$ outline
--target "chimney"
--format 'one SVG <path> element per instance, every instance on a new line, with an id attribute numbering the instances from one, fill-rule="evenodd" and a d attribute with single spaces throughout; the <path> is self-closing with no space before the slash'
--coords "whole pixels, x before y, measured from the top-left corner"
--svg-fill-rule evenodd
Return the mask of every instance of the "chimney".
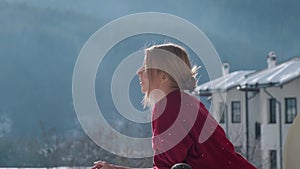
<path id="1" fill-rule="evenodd" d="M 224 62 L 222 66 L 222 71 L 224 77 L 226 75 L 229 74 L 229 70 L 230 68 L 229 63 L 225 62 Z"/>
<path id="2" fill-rule="evenodd" d="M 272 68 L 276 66 L 276 60 L 277 56 L 275 52 L 274 51 L 270 51 L 267 57 L 267 60 L 268 68 Z"/>

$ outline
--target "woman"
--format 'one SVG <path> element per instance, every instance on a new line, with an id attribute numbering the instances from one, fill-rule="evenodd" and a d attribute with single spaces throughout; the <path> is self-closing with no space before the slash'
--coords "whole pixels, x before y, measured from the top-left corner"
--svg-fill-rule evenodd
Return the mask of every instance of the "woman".
<path id="1" fill-rule="evenodd" d="M 140 82 L 141 90 L 145 95 L 143 102 L 144 106 L 149 106 L 152 110 L 152 128 L 153 134 L 152 141 L 152 145 L 154 152 L 154 169 L 170 169 L 174 164 L 183 162 L 188 164 L 194 169 L 217 169 L 221 168 L 240 169 L 256 169 L 247 160 L 237 153 L 236 153 L 232 144 L 227 138 L 223 130 L 208 112 L 204 105 L 196 98 L 186 93 L 185 91 L 193 91 L 197 85 L 196 77 L 197 67 L 192 67 L 185 49 L 180 46 L 173 44 L 162 44 L 153 46 L 145 50 L 145 56 L 143 65 L 137 72 Z M 115 166 L 102 162 L 96 162 L 94 168 L 125 168 L 123 167 Z M 212 129 L 205 131 L 207 138 L 203 141 L 199 140 L 200 134 L 204 127 L 204 123 L 209 118 L 206 128 Z"/>

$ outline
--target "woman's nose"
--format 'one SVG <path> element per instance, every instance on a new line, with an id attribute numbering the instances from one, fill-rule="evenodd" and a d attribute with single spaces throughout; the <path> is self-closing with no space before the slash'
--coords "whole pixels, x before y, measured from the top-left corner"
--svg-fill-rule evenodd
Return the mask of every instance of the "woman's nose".
<path id="1" fill-rule="evenodd" d="M 144 71 L 144 68 L 142 67 L 140 67 L 136 72 L 137 75 L 140 76 L 141 76 L 143 71 Z"/>
<path id="2" fill-rule="evenodd" d="M 136 73 L 139 77 L 140 76 L 141 70 L 141 68 L 139 68 L 140 69 L 137 69 Z"/>

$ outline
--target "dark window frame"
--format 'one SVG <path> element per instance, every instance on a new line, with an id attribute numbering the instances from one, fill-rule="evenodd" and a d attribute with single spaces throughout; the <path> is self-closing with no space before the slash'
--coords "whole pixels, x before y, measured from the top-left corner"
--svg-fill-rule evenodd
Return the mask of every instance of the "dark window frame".
<path id="1" fill-rule="evenodd" d="M 232 120 L 231 118 L 232 123 L 241 123 L 241 102 L 239 101 L 232 101 L 231 104 L 231 114 Z M 236 105 L 239 105 L 237 108 Z"/>
<path id="2" fill-rule="evenodd" d="M 296 97 L 289 97 L 285 98 L 285 122 L 286 124 L 290 124 L 294 122 L 293 121 L 297 115 L 297 101 Z M 289 106 L 294 106 L 295 110 L 294 108 L 295 111 L 290 115 L 292 119 L 290 119 L 289 114 L 290 114 L 289 111 L 290 109 L 288 108 L 292 108 Z M 294 101 L 293 105 L 288 105 L 289 103 L 289 101 Z"/>
<path id="3" fill-rule="evenodd" d="M 255 122 L 255 137 L 256 139 L 260 139 L 261 137 L 261 124 L 259 122 Z"/>
<path id="4" fill-rule="evenodd" d="M 276 104 L 276 100 L 275 98 L 271 98 L 269 99 L 268 100 L 268 107 L 269 105 L 268 114 L 268 123 L 271 124 L 276 124 L 276 111 L 277 107 Z"/>
<path id="5" fill-rule="evenodd" d="M 227 105 L 225 103 L 221 102 L 219 104 L 219 111 L 221 116 L 219 122 L 221 124 L 225 124 L 226 122 L 226 118 L 225 117 L 227 113 Z"/>
<path id="6" fill-rule="evenodd" d="M 277 151 L 275 150 L 269 150 L 269 159 L 270 169 L 277 169 Z"/>

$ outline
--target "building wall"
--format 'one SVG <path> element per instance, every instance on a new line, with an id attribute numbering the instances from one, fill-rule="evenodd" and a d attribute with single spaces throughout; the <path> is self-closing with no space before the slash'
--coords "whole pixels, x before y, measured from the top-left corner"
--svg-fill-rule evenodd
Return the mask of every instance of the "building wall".
<path id="1" fill-rule="evenodd" d="M 227 114 L 225 114 L 225 123 L 220 123 L 220 124 L 226 133 L 228 138 L 229 138 L 236 147 L 241 148 L 241 149 L 244 154 L 245 150 L 246 143 L 245 130 L 245 98 L 244 93 L 239 91 L 236 89 L 232 89 L 225 93 L 213 93 L 212 98 L 211 106 L 212 108 L 211 112 L 215 118 L 219 121 L 221 118 L 222 113 L 220 109 L 220 104 L 226 102 Z M 232 111 L 231 103 L 234 101 L 240 101 L 241 105 L 241 122 L 239 123 L 232 123 L 232 116 L 231 109 Z"/>
<path id="2" fill-rule="evenodd" d="M 276 103 L 276 124 L 269 124 L 268 120 L 269 108 L 269 103 L 268 99 L 271 98 L 262 88 L 259 92 L 248 92 L 249 128 L 249 160 L 259 168 L 269 168 L 269 150 L 277 150 L 277 168 L 280 169 L 280 161 L 282 157 L 280 157 L 279 130 L 279 107 Z M 227 134 L 228 137 L 236 147 L 241 147 L 241 151 L 245 156 L 246 144 L 246 118 L 245 93 L 234 88 L 226 92 L 226 100 L 224 94 L 225 93 L 212 93 L 211 108 L 210 113 L 219 121 L 221 117 L 220 108 L 220 103 L 225 101 L 227 106 L 227 121 L 221 125 Z M 282 146 L 284 146 L 286 135 L 291 124 L 285 124 L 285 98 L 290 97 L 295 97 L 297 100 L 297 113 L 300 114 L 300 77 L 280 87 L 270 87 L 265 89 L 281 103 L 282 123 Z M 241 123 L 232 123 L 232 118 L 231 105 L 232 101 L 240 101 L 241 105 Z M 260 137 L 257 138 L 256 123 L 260 124 Z"/>
<path id="3" fill-rule="evenodd" d="M 260 99 L 259 92 L 248 92 L 248 107 L 249 113 L 248 111 L 249 117 L 249 160 L 256 166 L 262 166 L 262 162 L 261 145 L 261 132 L 260 128 L 261 122 L 260 103 Z"/>
<path id="4" fill-rule="evenodd" d="M 235 88 L 227 92 L 227 97 L 228 115 L 228 135 L 231 140 L 234 144 L 236 146 L 242 146 L 242 152 L 245 153 L 246 141 L 245 132 L 246 134 L 246 130 L 245 123 L 246 125 L 245 116 L 245 100 L 244 93 L 239 91 Z M 232 123 L 232 102 L 235 101 L 240 101 L 241 105 L 241 122 L 239 123 Z"/>
<path id="5" fill-rule="evenodd" d="M 262 142 L 263 159 L 269 160 L 269 150 L 277 150 L 277 168 L 280 169 L 280 162 L 282 154 L 280 154 L 279 123 L 279 118 L 280 112 L 278 103 L 276 106 L 276 124 L 269 124 L 268 119 L 269 110 L 268 107 L 268 99 L 270 98 L 262 88 L 260 94 L 261 105 L 260 108 L 262 116 L 262 124 L 261 128 L 262 132 L 261 142 Z M 265 89 L 276 98 L 280 102 L 281 106 L 281 113 L 282 135 L 282 148 L 283 148 L 288 131 L 290 124 L 285 123 L 285 98 L 291 97 L 295 97 L 297 102 L 297 112 L 299 115 L 300 97 L 300 77 L 286 84 L 281 87 L 273 87 Z"/>
<path id="6" fill-rule="evenodd" d="M 283 135 L 283 141 L 285 142 L 286 137 L 288 132 L 288 130 L 291 124 L 286 124 L 285 121 L 285 100 L 283 100 L 287 97 L 296 97 L 297 103 L 297 114 L 299 114 L 300 112 L 300 78 L 297 79 L 287 84 L 282 87 L 282 96 L 284 96 L 282 102 L 284 106 L 282 107 L 283 115 Z"/>

